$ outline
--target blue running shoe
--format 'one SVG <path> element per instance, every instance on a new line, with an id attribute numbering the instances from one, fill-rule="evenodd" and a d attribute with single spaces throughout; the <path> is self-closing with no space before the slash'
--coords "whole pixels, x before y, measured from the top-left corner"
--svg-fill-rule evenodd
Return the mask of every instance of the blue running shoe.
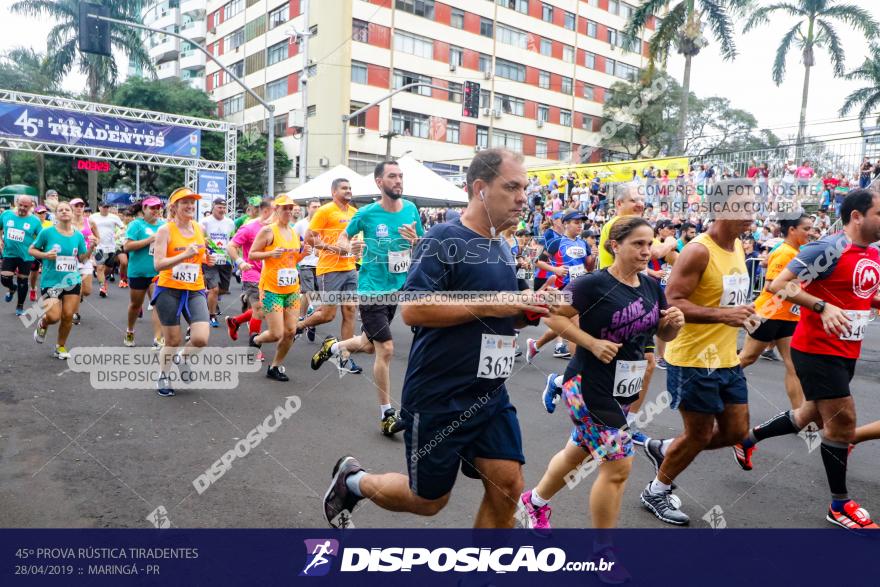
<path id="1" fill-rule="evenodd" d="M 542 398 L 544 406 L 548 413 L 552 414 L 555 410 L 556 404 L 561 396 L 562 391 L 554 382 L 557 375 L 556 373 L 552 373 L 547 376 L 546 384 L 542 394 Z"/>

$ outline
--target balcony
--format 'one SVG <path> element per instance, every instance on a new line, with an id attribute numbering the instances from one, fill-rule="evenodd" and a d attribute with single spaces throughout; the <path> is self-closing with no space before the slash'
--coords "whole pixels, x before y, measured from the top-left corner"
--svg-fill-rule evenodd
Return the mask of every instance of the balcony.
<path id="1" fill-rule="evenodd" d="M 187 14 L 191 13 L 204 15 L 206 11 L 207 0 L 182 0 L 180 4 L 180 14 Z"/>
<path id="2" fill-rule="evenodd" d="M 206 56 L 200 51 L 193 50 L 191 51 L 181 53 L 179 58 L 180 70 L 204 70 L 206 63 Z"/>
<path id="3" fill-rule="evenodd" d="M 181 26 L 180 33 L 188 39 L 198 42 L 204 41 L 206 37 L 206 26 L 204 21 L 197 21 L 193 21 Z"/>
<path id="4" fill-rule="evenodd" d="M 177 25 L 179 21 L 179 15 L 180 13 L 178 8 L 165 8 L 156 13 L 156 19 L 151 23 L 144 22 L 146 25 L 154 28 L 165 29 L 165 28 Z"/>
<path id="5" fill-rule="evenodd" d="M 202 75 L 195 75 L 197 76 L 185 77 L 183 79 L 187 84 L 196 89 L 203 91 L 205 91 L 205 77 Z"/>
<path id="6" fill-rule="evenodd" d="M 179 77 L 180 69 L 177 61 L 168 61 L 170 62 L 163 63 L 156 66 L 156 74 L 158 79 L 166 79 Z"/>
<path id="7" fill-rule="evenodd" d="M 179 49 L 179 40 L 166 35 L 164 40 L 149 48 L 149 56 L 156 64 L 171 59 L 176 59 Z"/>

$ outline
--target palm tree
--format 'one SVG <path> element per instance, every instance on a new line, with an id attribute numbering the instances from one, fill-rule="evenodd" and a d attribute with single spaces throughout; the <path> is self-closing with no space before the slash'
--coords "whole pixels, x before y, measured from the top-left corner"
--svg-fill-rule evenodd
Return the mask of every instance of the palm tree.
<path id="1" fill-rule="evenodd" d="M 834 75 L 841 78 L 844 74 L 845 55 L 837 32 L 832 23 L 837 21 L 859 31 L 869 40 L 876 38 L 880 32 L 880 28 L 871 16 L 869 11 L 853 4 L 838 3 L 834 0 L 797 0 L 797 3 L 778 3 L 762 7 L 753 12 L 744 27 L 743 32 L 748 32 L 759 25 L 768 23 L 770 15 L 782 13 L 800 20 L 781 37 L 772 68 L 772 78 L 778 87 L 784 80 L 788 53 L 793 43 L 800 49 L 805 70 L 802 93 L 801 107 L 796 145 L 799 147 L 804 138 L 811 69 L 815 64 L 815 50 L 819 48 L 827 49 L 833 68 Z"/>
<path id="2" fill-rule="evenodd" d="M 101 94 L 115 87 L 119 77 L 118 65 L 115 58 L 81 53 L 78 48 L 79 7 L 83 0 L 15 0 L 11 7 L 11 11 L 36 18 L 49 18 L 55 22 L 47 38 L 49 70 L 54 78 L 59 81 L 76 68 L 81 73 L 86 75 L 89 101 L 98 101 Z M 123 53 L 132 61 L 143 65 L 150 74 L 155 72 L 139 32 L 135 28 L 110 25 L 111 46 L 114 51 Z M 88 0 L 108 7 L 111 18 L 141 22 L 140 10 L 142 5 L 142 0 Z M 97 203 L 97 173 L 90 170 L 88 174 L 90 199 L 93 209 Z"/>
<path id="3" fill-rule="evenodd" d="M 683 153 L 686 141 L 692 60 L 709 42 L 703 35 L 703 25 L 708 25 L 715 40 L 719 43 L 724 60 L 731 60 L 737 55 L 733 35 L 733 17 L 749 4 L 752 0 L 647 0 L 634 10 L 625 30 L 625 35 L 636 39 L 651 17 L 661 13 L 665 15 L 649 41 L 650 71 L 656 62 L 665 62 L 672 47 L 685 57 L 678 135 L 677 139 L 678 147 Z"/>
<path id="4" fill-rule="evenodd" d="M 849 94 L 840 110 L 840 116 L 846 116 L 856 105 L 861 105 L 859 119 L 862 124 L 880 104 L 880 46 L 872 44 L 870 50 L 870 56 L 866 58 L 861 66 L 845 75 L 845 79 L 852 81 L 859 80 L 866 81 L 868 85 Z M 878 116 L 878 124 L 880 124 L 880 116 Z"/>

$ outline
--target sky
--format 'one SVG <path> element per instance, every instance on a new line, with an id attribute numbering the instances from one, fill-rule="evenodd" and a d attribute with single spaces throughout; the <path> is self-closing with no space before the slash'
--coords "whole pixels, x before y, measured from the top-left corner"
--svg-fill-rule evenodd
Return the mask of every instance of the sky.
<path id="1" fill-rule="evenodd" d="M 739 26 L 736 41 L 739 56 L 733 61 L 723 61 L 713 41 L 692 61 L 692 89 L 700 98 L 715 95 L 728 97 L 735 107 L 751 112 L 758 120 L 761 128 L 769 128 L 783 139 L 796 136 L 804 71 L 798 50 L 794 46 L 789 56 L 786 79 L 779 88 L 771 80 L 771 67 L 781 31 L 789 29 L 796 22 L 788 17 L 780 17 L 744 36 Z M 834 78 L 827 54 L 820 50 L 817 54 L 817 65 L 813 68 L 807 114 L 807 123 L 820 123 L 808 126 L 807 133 L 813 136 L 828 135 L 847 137 L 856 135 L 860 130 L 857 120 L 841 121 L 838 112 L 847 94 L 861 86 L 859 82 L 849 82 Z M 16 46 L 30 46 L 45 52 L 46 38 L 52 23 L 32 19 L 13 14 L 8 10 L 9 0 L 0 0 L 0 52 Z M 868 51 L 868 42 L 845 25 L 838 25 L 837 29 L 846 53 L 846 67 L 849 71 L 862 63 Z M 675 53 L 670 59 L 668 66 L 669 73 L 681 81 L 684 59 Z M 83 91 L 85 80 L 82 75 L 75 74 L 66 79 L 63 87 L 72 92 Z M 127 67 L 123 56 L 120 71 L 125 72 Z"/>

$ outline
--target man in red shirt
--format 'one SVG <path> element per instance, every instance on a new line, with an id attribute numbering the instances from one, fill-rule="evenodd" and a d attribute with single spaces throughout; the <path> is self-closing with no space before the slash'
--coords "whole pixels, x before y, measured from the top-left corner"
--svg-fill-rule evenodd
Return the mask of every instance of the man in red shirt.
<path id="1" fill-rule="evenodd" d="M 746 439 L 734 448 L 735 458 L 743 469 L 752 470 L 751 456 L 756 443 L 767 438 L 802 432 L 812 423 L 823 430 L 820 452 L 833 498 L 825 519 L 832 523 L 853 530 L 880 528 L 847 493 L 846 480 L 849 445 L 855 438 L 856 411 L 849 387 L 860 352 L 871 308 L 880 308 L 880 250 L 871 244 L 880 241 L 880 193 L 860 188 L 848 194 L 841 207 L 844 231 L 803 246 L 799 253 L 768 287 L 768 291 L 801 306 L 801 317 L 791 342 L 792 360 L 807 401 L 800 408 L 783 412 L 750 431 Z"/>

